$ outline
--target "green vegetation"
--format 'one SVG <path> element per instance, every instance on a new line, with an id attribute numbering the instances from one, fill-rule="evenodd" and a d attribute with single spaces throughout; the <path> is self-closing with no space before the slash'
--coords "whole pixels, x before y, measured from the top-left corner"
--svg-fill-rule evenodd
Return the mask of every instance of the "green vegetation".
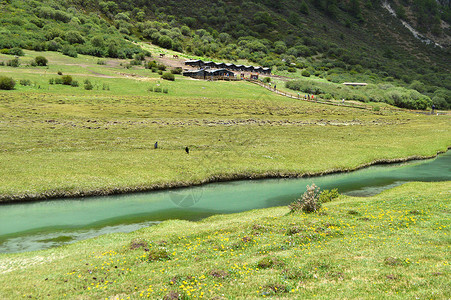
<path id="1" fill-rule="evenodd" d="M 161 78 L 166 80 L 173 81 L 175 80 L 175 78 L 174 74 L 170 72 L 166 72 L 165 74 L 164 72 Z"/>
<path id="2" fill-rule="evenodd" d="M 323 98 L 328 99 L 340 99 L 355 100 L 363 102 L 383 102 L 395 106 L 403 108 L 421 110 L 425 110 L 429 108 L 438 101 L 443 99 L 437 100 L 439 93 L 446 93 L 451 97 L 450 91 L 438 90 L 434 96 L 434 103 L 429 97 L 422 94 L 413 85 L 409 88 L 397 87 L 389 83 L 372 84 L 362 87 L 348 87 L 338 83 L 325 81 L 298 79 L 299 80 L 288 81 L 284 84 L 287 88 L 295 91 L 299 91 L 304 93 L 318 95 Z M 445 102 L 437 106 L 437 108 L 445 109 L 449 108 Z"/>
<path id="3" fill-rule="evenodd" d="M 316 214 L 290 213 L 287 207 L 270 208 L 231 215 L 218 215 L 199 222 L 172 220 L 128 234 L 112 234 L 54 249 L 30 253 L 12 254 L 0 254 L 0 289 L 3 297 L 11 299 L 31 297 L 44 298 L 88 298 L 92 299 L 119 298 L 128 299 L 178 297 L 187 299 L 225 297 L 243 299 L 268 297 L 285 298 L 383 298 L 404 299 L 408 298 L 449 299 L 450 255 L 448 243 L 451 225 L 449 218 L 450 203 L 449 182 L 437 183 L 410 183 L 370 198 L 358 198 L 342 196 L 327 204 Z"/>
<path id="4" fill-rule="evenodd" d="M 48 61 L 45 57 L 41 56 L 37 56 L 35 59 L 35 64 L 38 66 L 47 66 Z"/>
<path id="5" fill-rule="evenodd" d="M 379 159 L 388 160 L 416 156 L 432 156 L 450 146 L 449 117 L 420 115 L 393 110 L 388 105 L 380 104 L 377 110 L 365 110 L 316 104 L 282 97 L 256 85 L 245 82 L 213 82 L 193 80 L 175 74 L 176 81 L 162 80 L 159 75 L 141 65 L 125 68 L 127 60 L 105 59 L 105 64 L 97 64 L 99 58 L 81 55 L 77 58 L 66 57 L 56 52 L 47 52 L 48 66 L 42 69 L 28 66 L 38 55 L 33 51 L 26 50 L 20 68 L 2 67 L 3 72 L 16 81 L 28 80 L 33 84 L 16 86 L 14 91 L 0 92 L 0 109 L 3 152 L 0 158 L 0 197 L 2 201 L 39 198 L 45 196 L 65 196 L 85 194 L 106 194 L 115 191 L 130 191 L 199 183 L 216 180 L 321 173 L 326 171 L 352 169 Z M 187 145 L 191 149 L 189 157 L 183 150 Z M 153 150 L 153 144 L 159 141 L 159 150 Z M 0 54 L 0 60 L 9 58 Z"/>
<path id="6" fill-rule="evenodd" d="M 320 188 L 313 184 L 311 186 L 307 186 L 307 190 L 302 196 L 302 197 L 293 202 L 289 207 L 291 212 L 297 212 L 302 211 L 307 213 L 318 212 L 321 208 L 322 204 L 320 200 L 319 201 L 320 195 Z"/>
<path id="7" fill-rule="evenodd" d="M 0 3 L 0 51 L 5 54 L 21 55 L 22 48 L 40 51 L 58 51 L 70 57 L 76 57 L 80 54 L 107 57 L 132 59 L 130 66 L 142 64 L 145 56 L 137 41 L 151 42 L 164 48 L 202 58 L 230 61 L 250 62 L 272 68 L 275 73 L 293 78 L 300 72 L 306 77 L 315 76 L 339 83 L 346 81 L 363 81 L 375 84 L 390 84 L 397 88 L 411 88 L 421 86 L 420 94 L 395 93 L 387 102 L 405 108 L 430 108 L 433 103 L 437 109 L 449 109 L 451 105 L 451 77 L 448 45 L 451 28 L 440 22 L 449 22 L 451 12 L 448 3 L 438 3 L 434 0 L 390 1 L 399 15 L 422 32 L 444 44 L 443 48 L 426 45 L 418 40 L 384 9 L 379 2 L 363 1 L 309 0 L 303 1 L 287 0 L 282 2 L 249 0 L 245 1 L 198 1 L 195 6 L 191 1 L 130 1 L 66 0 L 26 1 L 13 0 Z M 158 73 L 158 67 L 153 65 L 148 67 Z"/>
<path id="8" fill-rule="evenodd" d="M 4 76 L 0 76 L 0 90 L 13 90 L 16 84 L 16 83 L 12 78 Z"/>

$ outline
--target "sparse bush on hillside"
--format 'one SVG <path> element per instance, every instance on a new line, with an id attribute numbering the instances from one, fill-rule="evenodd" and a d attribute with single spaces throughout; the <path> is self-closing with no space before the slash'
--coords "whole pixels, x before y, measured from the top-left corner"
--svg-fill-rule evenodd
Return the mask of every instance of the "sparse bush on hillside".
<path id="1" fill-rule="evenodd" d="M 3 90 L 13 90 L 15 86 L 16 83 L 13 78 L 4 76 L 0 76 L 0 89 Z"/>
<path id="2" fill-rule="evenodd" d="M 45 57 L 41 56 L 37 56 L 35 59 L 35 64 L 38 66 L 47 66 L 48 61 Z"/>
<path id="3" fill-rule="evenodd" d="M 30 86 L 32 84 L 31 81 L 31 80 L 26 79 L 22 79 L 19 81 L 20 85 L 25 86 Z"/>
<path id="4" fill-rule="evenodd" d="M 178 67 L 178 68 L 171 69 L 171 73 L 174 74 L 182 74 L 182 68 Z"/>
<path id="5" fill-rule="evenodd" d="M 62 75 L 61 81 L 62 79 L 62 84 L 65 85 L 71 85 L 73 80 L 72 76 L 68 75 L 64 75 L 63 77 Z"/>
<path id="6" fill-rule="evenodd" d="M 15 67 L 19 67 L 20 65 L 20 60 L 18 58 L 14 58 L 14 59 L 7 61 L 6 65 L 8 66 Z"/>
<path id="7" fill-rule="evenodd" d="M 87 79 L 84 81 L 84 89 L 87 90 L 92 90 L 93 88 L 93 86 L 91 82 Z"/>
<path id="8" fill-rule="evenodd" d="M 307 70 L 303 70 L 301 74 L 302 76 L 306 77 L 310 77 L 310 74 Z"/>
<path id="9" fill-rule="evenodd" d="M 166 80 L 173 81 L 175 80 L 175 78 L 174 74 L 170 73 L 171 72 L 167 72 L 163 74 L 162 74 L 161 78 Z"/>

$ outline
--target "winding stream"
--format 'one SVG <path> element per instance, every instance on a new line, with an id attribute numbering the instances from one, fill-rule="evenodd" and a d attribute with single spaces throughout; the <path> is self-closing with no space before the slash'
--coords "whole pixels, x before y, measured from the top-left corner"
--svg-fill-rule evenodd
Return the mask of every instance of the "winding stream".
<path id="1" fill-rule="evenodd" d="M 113 232 L 129 232 L 170 219 L 198 220 L 216 214 L 234 213 L 254 209 L 285 205 L 290 203 L 304 192 L 307 184 L 314 183 L 324 189 L 338 188 L 340 193 L 356 196 L 369 196 L 410 181 L 451 181 L 451 150 L 434 159 L 396 164 L 372 166 L 358 171 L 317 177 L 294 179 L 284 179 L 252 180 L 210 184 L 202 186 L 180 189 L 159 191 L 126 195 L 57 200 L 29 203 L 0 205 L 0 253 L 31 251 L 53 247 Z"/>

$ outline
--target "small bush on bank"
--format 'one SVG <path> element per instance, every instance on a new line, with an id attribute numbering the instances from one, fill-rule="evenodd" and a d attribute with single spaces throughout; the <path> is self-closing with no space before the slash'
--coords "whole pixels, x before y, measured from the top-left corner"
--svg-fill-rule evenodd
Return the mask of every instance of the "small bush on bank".
<path id="1" fill-rule="evenodd" d="M 327 189 L 322 191 L 321 192 L 319 196 L 319 201 L 322 203 L 326 203 L 331 201 L 339 197 L 339 194 L 338 189 L 334 188 L 336 189 L 328 190 Z"/>
<path id="2" fill-rule="evenodd" d="M 291 212 L 303 211 L 309 213 L 318 211 L 321 207 L 321 203 L 319 199 L 319 187 L 318 187 L 314 184 L 310 185 L 312 186 L 307 186 L 307 191 L 303 194 L 302 198 L 298 199 L 289 205 L 290 211 Z"/>
<path id="3" fill-rule="evenodd" d="M 264 79 L 263 77 L 263 82 L 266 83 L 270 83 L 271 82 L 271 78 L 269 77 L 265 77 Z"/>
<path id="4" fill-rule="evenodd" d="M 0 89 L 3 90 L 13 90 L 15 86 L 16 83 L 13 78 L 4 76 L 0 76 Z"/>
<path id="5" fill-rule="evenodd" d="M 306 77 L 310 77 L 310 74 L 307 70 L 303 70 L 301 74 L 302 76 Z"/>
<path id="6" fill-rule="evenodd" d="M 164 72 L 166 73 L 163 73 L 161 78 L 165 80 L 174 81 L 175 81 L 175 77 L 174 74 L 173 74 L 169 72 Z"/>

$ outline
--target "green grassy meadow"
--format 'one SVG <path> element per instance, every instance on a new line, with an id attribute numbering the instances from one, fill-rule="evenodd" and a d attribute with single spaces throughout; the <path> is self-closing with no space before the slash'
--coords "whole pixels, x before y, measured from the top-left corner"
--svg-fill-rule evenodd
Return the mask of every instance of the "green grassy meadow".
<path id="1" fill-rule="evenodd" d="M 310 103 L 282 97 L 256 85 L 245 82 L 211 82 L 187 79 L 177 75 L 174 82 L 162 80 L 159 75 L 141 67 L 125 68 L 126 60 L 105 59 L 105 65 L 97 65 L 98 58 L 81 55 L 76 59 L 49 52 L 44 53 L 49 60 L 49 67 L 28 67 L 25 61 L 34 59 L 40 52 L 27 51 L 20 68 L 0 67 L 2 73 L 15 79 L 18 83 L 14 91 L 0 91 L 0 128 L 2 153 L 0 157 L 0 200 L 4 201 L 134 191 L 202 183 L 222 179 L 252 178 L 274 176 L 295 176 L 356 168 L 375 161 L 430 156 L 447 149 L 451 143 L 450 116 L 436 116 L 408 113 L 384 108 L 380 111 L 363 110 Z M 79 82 L 79 87 L 50 84 L 48 79 L 57 77 L 59 71 Z M 150 92 L 148 88 L 167 87 L 168 93 Z M 93 90 L 84 90 L 83 83 L 87 78 L 93 83 Z M 32 84 L 26 87 L 19 84 L 20 79 L 28 79 Z M 6 60 L 12 56 L 0 55 L 0 60 Z M 184 147 L 190 147 L 190 155 L 185 154 Z M 158 140 L 159 149 L 152 149 Z"/>
<path id="2" fill-rule="evenodd" d="M 128 234 L 112 234 L 49 250 L 17 254 L 0 254 L 0 289 L 2 298 L 11 299 L 29 298 L 36 299 L 187 299 L 253 299 L 269 297 L 280 299 L 347 299 L 354 298 L 377 299 L 447 299 L 451 297 L 449 286 L 450 276 L 450 198 L 449 182 L 437 183 L 409 183 L 372 197 L 362 198 L 344 196 L 325 204 L 319 214 L 289 213 L 287 206 L 252 211 L 231 215 L 219 215 L 197 222 L 172 220 Z"/>

